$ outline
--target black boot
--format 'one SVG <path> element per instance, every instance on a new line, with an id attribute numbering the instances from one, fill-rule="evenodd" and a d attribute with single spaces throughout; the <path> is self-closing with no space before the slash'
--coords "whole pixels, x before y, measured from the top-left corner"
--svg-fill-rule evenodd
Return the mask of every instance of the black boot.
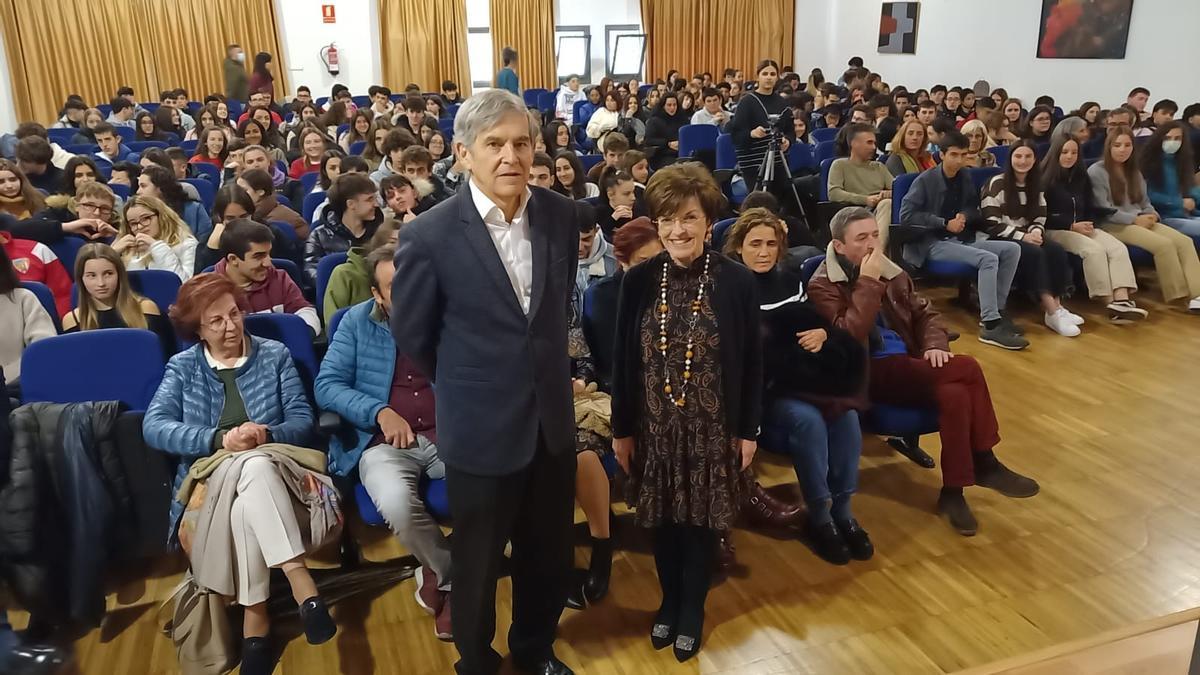
<path id="1" fill-rule="evenodd" d="M 591 537 L 591 543 L 592 549 L 588 572 L 583 588 L 583 592 L 588 604 L 595 604 L 605 597 L 608 591 L 611 572 L 613 549 L 611 537 L 602 539 Z"/>
<path id="2" fill-rule="evenodd" d="M 328 641 L 336 634 L 337 626 L 330 616 L 326 606 L 319 596 L 313 596 L 300 605 L 299 612 L 304 624 L 304 630 L 308 644 L 317 645 Z"/>
<path id="3" fill-rule="evenodd" d="M 276 659 L 269 637 L 251 637 L 243 640 L 242 649 L 240 674 L 245 675 L 270 675 L 274 670 Z"/>
<path id="4" fill-rule="evenodd" d="M 655 529 L 653 547 L 656 567 L 663 596 L 660 608 L 655 618 L 651 633 L 652 646 L 658 651 L 676 642 L 680 608 L 681 584 L 682 539 L 679 533 L 681 528 L 673 525 L 665 525 Z"/>
<path id="5" fill-rule="evenodd" d="M 711 572 L 715 551 L 715 534 L 712 530 L 692 526 L 685 529 L 684 559 L 682 569 L 682 595 L 677 637 L 674 644 L 674 655 L 680 663 L 687 661 L 698 653 L 702 639 L 704 619 L 704 607 L 711 580 Z"/>

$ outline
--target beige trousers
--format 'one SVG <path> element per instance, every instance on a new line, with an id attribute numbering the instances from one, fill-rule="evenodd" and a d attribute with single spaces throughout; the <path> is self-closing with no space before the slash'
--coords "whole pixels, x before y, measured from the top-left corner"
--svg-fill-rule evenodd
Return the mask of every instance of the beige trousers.
<path id="1" fill-rule="evenodd" d="M 237 497 L 233 504 L 231 514 L 232 536 L 234 541 L 235 569 L 238 605 L 249 606 L 268 600 L 270 589 L 270 569 L 306 553 L 298 519 L 302 515 L 307 525 L 307 514 L 297 514 L 297 506 L 274 463 L 267 456 L 248 459 L 243 466 L 237 485 Z"/>
<path id="2" fill-rule="evenodd" d="M 1156 269 L 1163 296 L 1166 301 L 1200 297 L 1200 263 L 1193 240 L 1186 235 L 1162 223 L 1156 223 L 1150 228 L 1133 225 L 1104 223 L 1101 227 L 1126 245 L 1134 245 L 1147 250 L 1153 255 Z"/>
<path id="3" fill-rule="evenodd" d="M 882 199 L 876 206 L 874 210 L 874 214 L 878 225 L 880 250 L 887 251 L 887 246 L 889 230 L 892 218 L 892 199 Z"/>
<path id="4" fill-rule="evenodd" d="M 1115 237 L 1101 229 L 1094 229 L 1090 236 L 1069 230 L 1046 230 L 1046 236 L 1049 240 L 1058 244 L 1067 251 L 1082 258 L 1084 274 L 1090 297 L 1095 298 L 1102 297 L 1111 298 L 1114 290 L 1124 288 L 1136 292 L 1137 286 L 1135 273 L 1129 257 L 1128 248 Z"/>

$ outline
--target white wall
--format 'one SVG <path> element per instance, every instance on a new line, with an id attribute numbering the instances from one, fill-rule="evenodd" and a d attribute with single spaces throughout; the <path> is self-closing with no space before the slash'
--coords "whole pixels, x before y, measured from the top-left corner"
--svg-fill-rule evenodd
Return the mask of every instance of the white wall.
<path id="1" fill-rule="evenodd" d="M 639 0 L 554 0 L 556 25 L 569 26 L 590 26 L 591 34 L 591 43 L 590 54 L 592 83 L 598 83 L 606 74 L 605 25 L 641 25 L 641 13 Z"/>
<path id="2" fill-rule="evenodd" d="M 289 100 L 298 85 L 307 85 L 312 90 L 314 98 L 328 96 L 334 83 L 347 85 L 354 95 L 366 94 L 369 86 L 382 82 L 377 0 L 275 0 L 276 9 L 291 89 L 288 93 Z M 321 47 L 335 42 L 339 55 L 340 74 L 336 77 L 329 74 L 320 56 Z M 336 24 L 322 23 L 321 4 L 334 4 L 336 8 Z M 404 83 L 390 83 L 394 89 L 398 84 L 402 90 Z"/>
<path id="3" fill-rule="evenodd" d="M 1200 3 L 1196 0 L 1134 0 L 1126 57 L 1122 60 L 1035 59 L 1042 0 L 1005 0 L 996 3 L 979 0 L 923 0 L 921 4 L 916 55 L 877 54 L 877 34 L 881 0 L 796 0 L 796 70 L 804 75 L 813 67 L 821 66 L 828 80 L 836 80 L 852 55 L 862 56 L 867 67 L 882 74 L 890 85 L 904 84 L 911 90 L 939 84 L 969 86 L 980 78 L 1030 103 L 1039 95 L 1049 94 L 1068 112 L 1086 100 L 1098 100 L 1104 108 L 1123 103 L 1130 88 L 1141 85 L 1151 90 L 1151 103 L 1162 98 L 1173 98 L 1181 107 L 1200 100 L 1200 75 L 1195 70 L 1200 61 L 1200 43 L 1194 30 L 1200 25 Z"/>

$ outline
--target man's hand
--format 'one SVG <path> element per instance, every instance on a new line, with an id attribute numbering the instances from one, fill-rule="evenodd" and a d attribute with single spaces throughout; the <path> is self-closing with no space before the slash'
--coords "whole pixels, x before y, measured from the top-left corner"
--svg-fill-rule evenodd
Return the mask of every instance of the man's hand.
<path id="1" fill-rule="evenodd" d="M 78 235 L 92 240 L 108 236 L 112 236 L 116 234 L 116 230 L 109 224 L 99 219 L 87 218 L 81 218 L 79 219 L 62 224 L 62 230 L 66 233 Z"/>
<path id="2" fill-rule="evenodd" d="M 409 423 L 401 416 L 389 407 L 385 407 L 377 414 L 377 421 L 386 442 L 393 447 L 399 449 L 411 447 L 415 441 L 415 435 Z"/>
<path id="3" fill-rule="evenodd" d="M 880 279 L 882 276 L 882 264 L 883 254 L 877 250 L 872 250 L 863 260 L 860 266 L 860 277 L 875 279 Z"/>
<path id="4" fill-rule="evenodd" d="M 798 344 L 807 351 L 814 353 L 819 352 L 828 338 L 828 334 L 826 330 L 822 329 L 814 329 L 796 333 L 798 340 Z"/>
<path id="5" fill-rule="evenodd" d="M 866 201 L 866 205 L 870 208 L 875 208 L 878 204 L 881 201 L 882 197 L 880 193 L 876 193 L 867 197 Z"/>
<path id="6" fill-rule="evenodd" d="M 678 150 L 679 145 L 678 141 L 669 141 L 668 143 L 668 147 L 673 150 Z"/>
<path id="7" fill-rule="evenodd" d="M 762 126 L 758 126 L 751 130 L 750 134 L 752 138 L 759 139 L 766 137 L 767 133 L 766 129 Z"/>
<path id="8" fill-rule="evenodd" d="M 405 212 L 401 219 L 403 223 L 408 223 L 417 218 L 417 215 L 410 210 Z"/>
<path id="9" fill-rule="evenodd" d="M 1071 224 L 1070 230 L 1077 233 L 1089 236 L 1094 232 L 1094 225 L 1093 221 L 1079 221 Z"/>
<path id="10" fill-rule="evenodd" d="M 1043 241 L 1042 231 L 1039 229 L 1033 229 L 1026 233 L 1022 240 L 1022 241 L 1039 246 L 1043 245 Z"/>
<path id="11" fill-rule="evenodd" d="M 789 138 L 784 135 L 781 139 L 780 150 L 785 153 L 789 150 L 791 142 Z"/>
<path id="12" fill-rule="evenodd" d="M 576 395 L 582 394 L 586 391 L 587 385 L 586 381 L 582 379 L 578 378 L 573 378 L 572 383 L 573 393 Z"/>
<path id="13" fill-rule="evenodd" d="M 946 223 L 946 230 L 953 234 L 957 234 L 964 231 L 966 224 L 965 215 L 960 213 Z"/>
<path id="14" fill-rule="evenodd" d="M 634 439 L 630 437 L 614 438 L 612 444 L 615 456 L 619 464 L 627 475 L 630 473 L 630 463 L 633 457 L 634 451 Z"/>
<path id="15" fill-rule="evenodd" d="M 940 368 L 947 363 L 953 356 L 952 352 L 938 349 L 929 349 L 924 354 L 924 359 L 928 361 L 933 368 Z"/>
<path id="16" fill-rule="evenodd" d="M 756 440 L 739 439 L 739 450 L 741 458 L 741 470 L 744 471 L 748 469 L 753 461 L 757 448 L 757 444 Z"/>

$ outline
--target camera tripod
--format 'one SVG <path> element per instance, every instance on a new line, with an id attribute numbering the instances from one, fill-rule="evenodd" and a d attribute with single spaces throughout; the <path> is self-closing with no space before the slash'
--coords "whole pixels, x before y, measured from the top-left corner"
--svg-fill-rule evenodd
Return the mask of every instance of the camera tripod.
<path id="1" fill-rule="evenodd" d="M 795 201 L 798 215 L 807 223 L 807 215 L 795 185 L 793 176 L 785 158 L 781 158 L 781 134 L 773 123 L 768 128 L 768 149 L 759 168 L 756 183 L 750 187 L 750 191 L 765 190 L 770 192 L 770 186 L 775 180 L 777 159 L 782 166 L 787 180 L 787 184 Z"/>

